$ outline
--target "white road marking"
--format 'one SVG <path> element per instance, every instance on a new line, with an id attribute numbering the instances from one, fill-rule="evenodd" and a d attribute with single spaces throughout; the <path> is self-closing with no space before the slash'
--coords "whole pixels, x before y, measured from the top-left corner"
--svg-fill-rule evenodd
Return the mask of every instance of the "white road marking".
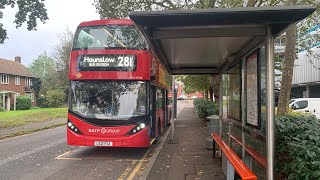
<path id="1" fill-rule="evenodd" d="M 44 150 L 58 145 L 66 142 L 66 139 L 63 139 L 56 141 L 46 145 L 38 147 L 38 148 L 33 149 L 29 151 L 24 152 L 10 157 L 5 158 L 7 159 L 0 160 L 0 166 L 5 164 L 19 159 L 24 157 Z"/>

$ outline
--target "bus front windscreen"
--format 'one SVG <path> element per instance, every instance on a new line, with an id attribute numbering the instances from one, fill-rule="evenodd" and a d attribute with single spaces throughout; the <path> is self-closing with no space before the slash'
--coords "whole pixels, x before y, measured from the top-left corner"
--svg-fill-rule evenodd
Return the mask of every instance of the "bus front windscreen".
<path id="1" fill-rule="evenodd" d="M 146 104 L 147 100 L 146 93 L 147 95 L 146 84 L 144 81 L 71 81 L 71 107 L 70 109 L 75 113 L 85 118 L 90 118 L 108 120 L 127 120 L 132 117 L 146 115 Z"/>
<path id="2" fill-rule="evenodd" d="M 120 49 L 145 50 L 147 46 L 145 41 L 142 35 L 135 26 L 131 25 L 108 25 L 104 26 L 96 26 L 82 27 L 78 29 L 75 35 L 75 41 L 74 39 L 73 49 L 82 49 L 80 50 L 87 49 Z"/>

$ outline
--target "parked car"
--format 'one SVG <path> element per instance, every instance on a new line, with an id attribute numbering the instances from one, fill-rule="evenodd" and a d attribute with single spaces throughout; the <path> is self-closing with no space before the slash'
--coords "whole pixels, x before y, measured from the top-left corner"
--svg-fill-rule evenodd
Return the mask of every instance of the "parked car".
<path id="1" fill-rule="evenodd" d="M 177 97 L 177 100 L 185 100 L 189 98 L 185 95 L 181 95 Z"/>
<path id="2" fill-rule="evenodd" d="M 320 98 L 296 98 L 298 99 L 293 99 L 289 101 L 289 107 L 294 110 L 292 111 L 304 112 L 311 113 L 315 115 L 319 120 L 320 118 Z"/>
<path id="3" fill-rule="evenodd" d="M 194 95 L 195 96 L 190 97 L 193 99 L 196 99 L 198 97 Z"/>

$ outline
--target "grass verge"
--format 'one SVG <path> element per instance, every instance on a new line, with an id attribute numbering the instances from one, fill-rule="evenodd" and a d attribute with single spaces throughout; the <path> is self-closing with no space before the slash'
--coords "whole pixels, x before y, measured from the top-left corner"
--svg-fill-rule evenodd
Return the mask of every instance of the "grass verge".
<path id="1" fill-rule="evenodd" d="M 2 136 L 0 136 L 0 140 L 3 140 L 4 139 L 13 137 L 27 134 L 31 134 L 31 133 L 40 131 L 53 128 L 65 125 L 65 123 L 58 123 L 60 124 L 56 124 L 52 125 L 39 128 L 26 130 L 21 131 L 9 134 Z"/>
<path id="2" fill-rule="evenodd" d="M 0 129 L 3 128 L 9 128 L 30 124 L 36 122 L 40 122 L 61 118 L 66 118 L 67 116 L 67 108 L 40 108 L 36 109 L 24 110 L 12 111 L 0 112 Z"/>

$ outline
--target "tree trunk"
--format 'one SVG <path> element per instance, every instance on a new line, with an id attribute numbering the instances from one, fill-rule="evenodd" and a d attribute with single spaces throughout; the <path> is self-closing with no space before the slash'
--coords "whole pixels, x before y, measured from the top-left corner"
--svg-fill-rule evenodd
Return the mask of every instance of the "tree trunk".
<path id="1" fill-rule="evenodd" d="M 204 93 L 204 98 L 207 102 L 208 98 L 208 90 L 205 90 Z"/>
<path id="2" fill-rule="evenodd" d="M 215 101 L 218 105 L 219 103 L 219 97 L 220 99 L 219 94 L 220 86 L 219 88 L 220 84 L 220 81 L 219 74 L 215 75 L 214 74 L 213 81 L 213 85 L 214 83 L 213 87 L 213 91 L 215 99 Z"/>
<path id="3" fill-rule="evenodd" d="M 214 95 L 213 88 L 211 86 L 209 92 L 210 101 L 214 101 L 213 98 L 213 93 Z"/>
<path id="4" fill-rule="evenodd" d="M 210 101 L 213 101 L 214 93 L 214 89 L 213 91 L 214 85 L 214 75 L 210 75 L 210 90 L 209 88 L 210 96 Z"/>
<path id="5" fill-rule="evenodd" d="M 295 51 L 296 42 L 297 26 L 293 24 L 286 32 L 286 44 L 284 58 L 282 76 L 281 82 L 281 86 L 278 104 L 278 109 L 277 113 L 280 115 L 285 114 L 288 110 L 288 103 L 290 99 L 292 81 L 293 73 L 294 62 L 296 58 L 296 49 Z"/>

